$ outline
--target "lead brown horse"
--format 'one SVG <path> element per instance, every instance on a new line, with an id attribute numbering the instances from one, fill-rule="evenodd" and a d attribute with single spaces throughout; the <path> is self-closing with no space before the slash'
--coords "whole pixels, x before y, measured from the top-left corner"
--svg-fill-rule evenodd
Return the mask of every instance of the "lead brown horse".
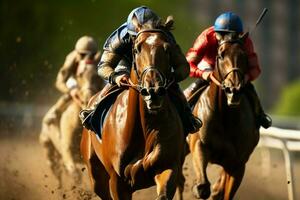
<path id="1" fill-rule="evenodd" d="M 103 125 L 101 139 L 94 133 L 85 129 L 83 133 L 81 144 L 81 151 L 88 168 L 92 183 L 93 188 L 96 194 L 104 200 L 114 199 L 115 200 L 125 200 L 132 199 L 132 193 L 137 190 L 149 187 L 156 184 L 157 190 L 157 199 L 172 199 L 175 193 L 179 180 L 182 180 L 182 166 L 184 159 L 184 137 L 183 126 L 177 110 L 171 100 L 172 96 L 169 86 L 174 82 L 171 76 L 172 72 L 170 64 L 170 52 L 172 49 L 169 41 L 169 37 L 164 31 L 156 29 L 139 31 L 134 43 L 134 65 L 131 70 L 129 89 L 122 92 L 117 98 L 110 110 Z"/>
<path id="2" fill-rule="evenodd" d="M 211 196 L 214 199 L 221 199 L 228 200 L 233 198 L 243 178 L 246 163 L 258 142 L 259 138 L 259 132 L 256 126 L 254 112 L 250 103 L 248 100 L 244 91 L 247 89 L 244 80 L 244 76 L 248 69 L 248 64 L 247 55 L 242 45 L 243 41 L 247 34 L 236 39 L 232 38 L 227 38 L 220 42 L 216 62 L 216 66 L 211 76 L 211 80 L 210 84 L 201 94 L 193 110 L 194 114 L 203 120 L 203 126 L 197 134 L 193 134 L 189 136 L 189 145 L 192 156 L 194 168 L 197 176 L 197 181 L 193 188 L 193 192 L 196 198 L 206 199 Z M 219 165 L 223 168 L 219 179 L 213 186 L 213 191 L 211 195 L 210 184 L 206 172 L 208 163 L 214 163 Z"/>

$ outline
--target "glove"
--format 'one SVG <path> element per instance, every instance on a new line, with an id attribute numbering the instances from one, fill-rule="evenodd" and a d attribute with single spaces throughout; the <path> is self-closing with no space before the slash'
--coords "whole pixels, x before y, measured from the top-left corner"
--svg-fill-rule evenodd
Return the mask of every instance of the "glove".
<path id="1" fill-rule="evenodd" d="M 129 78 L 129 75 L 124 71 L 120 71 L 116 72 L 112 72 L 110 76 L 109 77 L 109 83 L 112 84 L 117 84 L 120 88 L 121 84 L 122 83 L 127 83 Z"/>
<path id="2" fill-rule="evenodd" d="M 202 74 L 202 78 L 207 81 L 209 82 L 210 80 L 210 76 L 212 72 L 213 71 L 204 71 Z"/>
<path id="3" fill-rule="evenodd" d="M 127 74 L 123 74 L 115 77 L 115 82 L 120 88 L 122 85 L 122 83 L 128 84 L 128 80 L 129 78 Z"/>

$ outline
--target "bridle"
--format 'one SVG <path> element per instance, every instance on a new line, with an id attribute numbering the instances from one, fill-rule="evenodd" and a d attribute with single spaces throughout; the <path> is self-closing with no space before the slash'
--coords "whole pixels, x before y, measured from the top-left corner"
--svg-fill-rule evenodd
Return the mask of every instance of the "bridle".
<path id="1" fill-rule="evenodd" d="M 217 55 L 216 60 L 216 69 L 217 67 L 218 74 L 221 79 L 221 81 L 220 81 L 212 74 L 211 73 L 210 78 L 217 86 L 221 87 L 222 90 L 225 90 L 226 88 L 225 81 L 229 74 L 236 72 L 237 72 L 240 77 L 244 77 L 244 73 L 242 72 L 240 68 L 235 67 L 230 70 L 223 76 L 221 73 L 220 65 L 219 62 L 221 58 L 221 56 L 219 55 Z M 219 50 L 224 44 L 229 43 L 237 43 L 241 44 L 243 43 L 239 40 L 223 40 L 223 41 L 219 43 L 218 50 L 219 53 Z"/>
<path id="2" fill-rule="evenodd" d="M 173 77 L 171 78 L 167 78 L 159 69 L 154 66 L 149 65 L 145 67 L 143 71 L 139 74 L 137 67 L 136 61 L 136 55 L 138 51 L 137 50 L 134 44 L 137 40 L 138 37 L 143 33 L 149 32 L 152 33 L 161 33 L 165 35 L 168 40 L 170 36 L 164 31 L 160 29 L 146 29 L 138 32 L 133 43 L 133 48 L 132 52 L 133 52 L 132 66 L 138 80 L 137 84 L 133 83 L 129 78 L 129 84 L 122 84 L 122 85 L 130 87 L 134 89 L 140 93 L 141 95 L 146 96 L 150 93 L 156 89 L 157 89 L 159 95 L 161 95 L 165 94 L 168 89 L 175 81 Z M 149 73 L 150 72 L 154 72 L 159 75 L 160 80 L 162 80 L 163 84 L 157 88 L 151 87 L 146 88 L 143 84 L 143 81 L 147 73 Z"/>

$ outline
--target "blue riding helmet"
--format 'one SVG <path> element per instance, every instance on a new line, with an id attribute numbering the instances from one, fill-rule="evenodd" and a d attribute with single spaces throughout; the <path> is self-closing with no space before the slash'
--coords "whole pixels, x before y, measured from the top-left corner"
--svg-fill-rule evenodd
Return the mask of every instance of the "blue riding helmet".
<path id="1" fill-rule="evenodd" d="M 214 24 L 214 30 L 217 32 L 235 32 L 239 33 L 243 32 L 243 25 L 242 21 L 239 16 L 231 12 L 226 12 L 217 17 L 217 18 Z"/>
<path id="2" fill-rule="evenodd" d="M 155 23 L 159 21 L 160 19 L 157 14 L 155 14 L 152 10 L 145 6 L 141 6 L 141 7 L 136 8 L 133 10 L 132 10 L 127 19 L 127 25 L 128 33 L 132 35 L 136 35 L 138 33 L 135 31 L 135 27 L 136 28 L 132 22 L 133 17 L 135 16 L 140 24 L 142 25 L 146 23 Z"/>

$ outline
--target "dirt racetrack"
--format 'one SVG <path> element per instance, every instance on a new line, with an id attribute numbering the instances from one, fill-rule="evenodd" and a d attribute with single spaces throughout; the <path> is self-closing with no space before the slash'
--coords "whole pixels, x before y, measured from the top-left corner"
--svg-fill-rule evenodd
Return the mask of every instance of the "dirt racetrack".
<path id="1" fill-rule="evenodd" d="M 84 181 L 80 186 L 76 185 L 67 185 L 60 189 L 57 188 L 58 184 L 51 172 L 46 162 L 41 146 L 38 142 L 38 129 L 32 132 L 25 130 L 14 132 L 1 129 L 0 134 L 0 200 L 49 200 L 72 199 L 96 200 L 98 198 L 90 192 L 90 189 L 86 170 L 82 170 Z M 287 182 L 285 176 L 283 158 L 281 152 L 273 150 L 271 152 L 271 169 L 269 174 L 262 170 L 261 159 L 261 149 L 256 149 L 248 164 L 244 179 L 235 199 L 244 200 L 287 200 Z M 188 156 L 184 166 L 184 174 L 187 180 L 184 195 L 185 199 L 194 199 L 191 193 L 191 187 L 195 177 L 191 165 L 190 156 Z M 155 187 L 143 190 L 134 193 L 134 200 L 149 200 L 155 199 Z M 212 165 L 209 170 L 209 175 L 212 179 L 216 178 L 218 168 Z M 296 161 L 294 170 L 296 175 L 296 181 L 300 182 L 297 178 L 300 174 L 299 165 Z M 297 191 L 299 199 L 299 191 Z M 296 183 L 295 188 L 298 188 Z"/>

